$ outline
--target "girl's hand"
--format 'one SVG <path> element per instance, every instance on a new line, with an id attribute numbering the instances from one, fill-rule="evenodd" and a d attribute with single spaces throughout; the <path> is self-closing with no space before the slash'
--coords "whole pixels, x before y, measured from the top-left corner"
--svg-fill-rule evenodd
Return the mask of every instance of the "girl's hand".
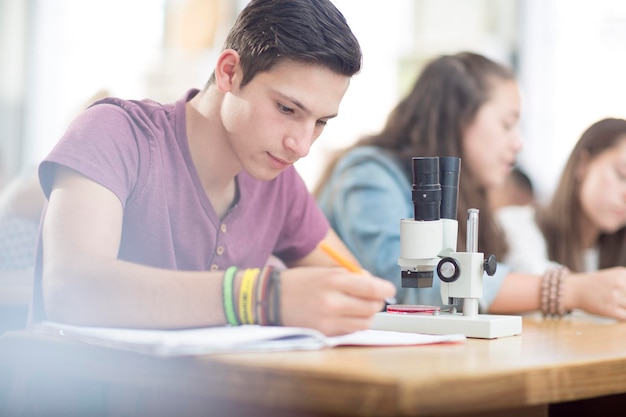
<path id="1" fill-rule="evenodd" d="M 599 315 L 615 318 L 619 320 L 626 321 L 626 267 L 613 267 L 590 273 L 586 273 L 570 274 L 566 281 L 565 292 L 565 304 L 567 309 L 576 308 L 584 310 L 589 313 Z"/>

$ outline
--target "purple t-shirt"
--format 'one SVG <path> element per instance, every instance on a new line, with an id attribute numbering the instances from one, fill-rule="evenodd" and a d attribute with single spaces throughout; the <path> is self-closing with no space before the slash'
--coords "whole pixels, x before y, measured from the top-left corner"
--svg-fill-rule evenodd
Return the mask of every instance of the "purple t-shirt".
<path id="1" fill-rule="evenodd" d="M 309 254 L 328 232 L 329 224 L 294 167 L 290 167 L 271 181 L 256 180 L 243 171 L 237 177 L 238 199 L 226 215 L 220 220 L 205 194 L 190 155 L 186 131 L 185 105 L 198 91 L 189 90 L 181 100 L 171 104 L 160 104 L 149 100 L 131 101 L 109 98 L 97 102 L 75 119 L 57 145 L 40 165 L 39 174 L 42 187 L 46 195 L 50 195 L 56 165 L 64 165 L 101 184 L 113 192 L 120 200 L 124 209 L 123 230 L 118 258 L 135 263 L 176 270 L 223 270 L 232 265 L 242 268 L 263 266 L 272 253 L 287 263 Z M 36 277 L 35 290 L 41 298 L 40 277 Z M 42 260 L 39 250 L 38 263 Z"/>

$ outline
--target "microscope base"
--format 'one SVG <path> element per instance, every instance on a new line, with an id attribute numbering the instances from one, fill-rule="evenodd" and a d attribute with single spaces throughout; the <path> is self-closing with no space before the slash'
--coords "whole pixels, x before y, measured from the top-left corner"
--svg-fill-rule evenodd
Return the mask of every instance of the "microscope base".
<path id="1" fill-rule="evenodd" d="M 479 314 L 475 316 L 466 316 L 459 314 L 441 313 L 437 315 L 415 314 L 405 314 L 381 312 L 375 315 L 371 328 L 377 330 L 387 330 L 414 333 L 437 334 L 463 334 L 469 338 L 478 338 L 491 339 L 522 334 L 522 318 L 519 316 Z"/>

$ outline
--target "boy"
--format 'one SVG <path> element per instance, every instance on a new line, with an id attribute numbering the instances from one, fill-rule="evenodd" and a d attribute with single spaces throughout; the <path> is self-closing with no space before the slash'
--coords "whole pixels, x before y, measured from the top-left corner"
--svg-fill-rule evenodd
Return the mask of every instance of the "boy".
<path id="1" fill-rule="evenodd" d="M 165 106 L 148 100 L 131 101 L 109 98 L 96 103 L 77 118 L 40 167 L 40 182 L 49 200 L 44 217 L 37 259 L 33 312 L 35 321 L 45 319 L 85 325 L 166 328 L 255 323 L 312 327 L 331 336 L 368 328 L 371 318 L 396 291 L 390 283 L 367 274 L 351 273 L 337 266 L 317 245 L 324 240 L 354 261 L 323 216 L 292 165 L 307 152 L 328 121 L 335 117 L 352 75 L 360 71 L 361 49 L 340 12 L 328 0 L 252 0 L 242 11 L 229 34 L 210 79 L 202 91 L 189 90 L 180 101 Z M 289 268 L 283 271 L 265 264 L 271 254 L 281 259 Z"/>

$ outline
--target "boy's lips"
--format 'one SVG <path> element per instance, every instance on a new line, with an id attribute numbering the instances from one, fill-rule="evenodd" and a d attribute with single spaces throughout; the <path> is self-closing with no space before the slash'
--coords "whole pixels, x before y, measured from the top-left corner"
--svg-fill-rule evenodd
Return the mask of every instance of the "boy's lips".
<path id="1" fill-rule="evenodd" d="M 295 162 L 290 162 L 277 157 L 272 154 L 268 152 L 268 154 L 270 157 L 271 162 L 274 167 L 279 169 L 283 169 L 293 164 Z"/>

